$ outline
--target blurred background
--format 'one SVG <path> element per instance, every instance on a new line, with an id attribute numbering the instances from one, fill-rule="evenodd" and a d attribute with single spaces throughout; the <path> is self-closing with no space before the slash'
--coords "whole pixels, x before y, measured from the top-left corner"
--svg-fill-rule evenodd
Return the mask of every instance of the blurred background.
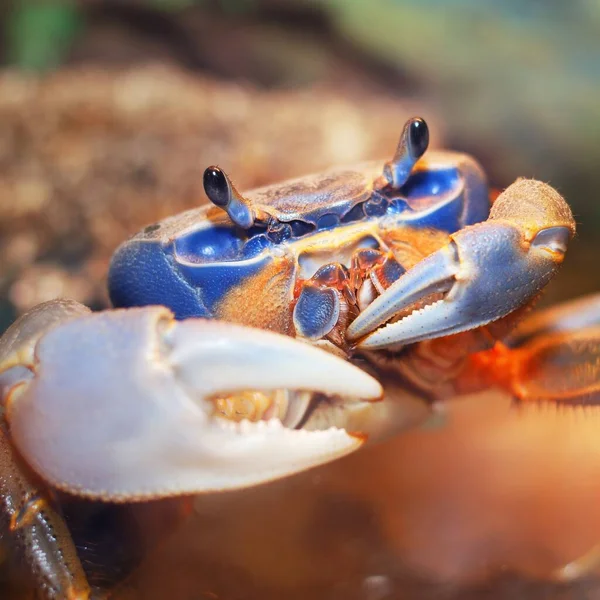
<path id="1" fill-rule="evenodd" d="M 31 305 L 64 295 L 98 308 L 106 306 L 105 277 L 109 256 L 119 242 L 150 222 L 205 201 L 200 177 L 205 166 L 218 163 L 226 169 L 241 190 L 341 163 L 392 156 L 404 119 L 418 113 L 429 121 L 434 145 L 470 152 L 482 162 L 494 187 L 503 188 L 519 176 L 536 177 L 552 184 L 569 200 L 579 227 L 562 272 L 543 299 L 546 304 L 600 290 L 600 168 L 600 0 L 591 0 L 271 0 L 185 0 L 57 1 L 3 0 L 0 9 L 0 332 Z M 588 580 L 561 587 L 549 582 L 550 571 L 600 540 L 600 457 L 593 444 L 596 422 L 590 416 L 540 423 L 536 416 L 518 422 L 497 414 L 478 421 L 460 413 L 454 426 L 442 433 L 416 434 L 310 474 L 242 494 L 198 501 L 197 537 L 181 534 L 122 597 L 164 598 L 173 593 L 174 579 L 164 573 L 177 572 L 177 598 L 364 598 L 368 600 L 425 597 L 597 597 L 598 587 Z M 360 491 L 345 489 L 345 475 L 364 484 Z M 465 479 L 476 482 L 484 471 L 483 485 L 465 490 Z M 496 582 L 481 586 L 482 574 Z M 268 506 L 269 519 L 256 518 Z M 472 424 L 478 434 L 464 437 Z M 262 551 L 242 550 L 246 543 Z"/>

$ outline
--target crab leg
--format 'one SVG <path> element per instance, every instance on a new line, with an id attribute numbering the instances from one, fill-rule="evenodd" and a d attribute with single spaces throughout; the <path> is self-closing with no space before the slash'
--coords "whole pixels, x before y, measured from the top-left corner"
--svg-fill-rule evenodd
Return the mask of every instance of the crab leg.
<path id="1" fill-rule="evenodd" d="M 35 345 L 35 360 L 25 375 L 11 386 L 7 395 L 6 414 L 13 442 L 29 465 L 53 486 L 85 496 L 115 501 L 134 500 L 245 487 L 282 477 L 329 461 L 353 451 L 363 443 L 364 437 L 334 427 L 318 431 L 305 431 L 286 428 L 279 419 L 238 423 L 225 419 L 215 411 L 214 396 L 252 390 L 269 391 L 281 389 L 324 394 L 352 404 L 378 399 L 383 391 L 375 379 L 340 358 L 282 335 L 196 318 L 177 323 L 168 310 L 160 307 L 106 312 L 75 318 L 50 329 Z"/>
<path id="2" fill-rule="evenodd" d="M 458 333 L 483 326 L 502 318 L 534 299 L 556 272 L 563 260 L 568 242 L 575 230 L 574 221 L 568 206 L 559 194 L 548 185 L 532 180 L 520 179 L 505 190 L 494 203 L 487 221 L 466 228 L 452 235 L 448 245 L 423 260 L 407 272 L 366 308 L 348 328 L 347 335 L 359 349 L 387 348 Z M 385 324 L 391 319 L 401 317 L 403 312 L 409 314 L 390 324 Z M 440 296 L 441 300 L 427 303 Z"/>
<path id="3" fill-rule="evenodd" d="M 90 596 L 90 589 L 69 532 L 62 517 L 57 511 L 44 483 L 31 471 L 14 449 L 5 423 L 0 423 L 0 539 L 6 533 L 11 548 L 23 563 L 30 566 L 33 583 L 39 591 L 41 598 L 52 600 L 67 598 L 71 600 L 87 600 Z M 28 367 L 33 361 L 32 351 L 36 342 L 46 329 L 71 318 L 89 313 L 89 309 L 77 303 L 68 301 L 53 302 L 52 310 L 46 310 L 43 305 L 31 311 L 26 319 L 11 327 L 0 340 L 0 363 L 3 367 L 0 377 L 0 398 L 8 397 L 12 388 L 29 373 Z"/>
<path id="4" fill-rule="evenodd" d="M 501 346 L 488 354 L 499 353 L 504 364 L 493 364 L 491 372 L 507 379 L 503 382 L 518 400 L 525 402 L 551 402 L 558 405 L 585 406 L 600 404 L 600 294 L 595 294 L 538 312 L 524 321 L 505 341 L 508 346 Z M 555 571 L 552 577 L 561 582 L 576 580 L 598 571 L 600 564 L 600 542 L 583 555 L 576 558 Z"/>
<path id="5" fill-rule="evenodd" d="M 549 402 L 566 405 L 600 405 L 600 295 L 593 295 L 557 306 L 538 313 L 524 321 L 506 340 L 489 351 L 474 355 L 472 361 L 476 367 L 483 367 L 493 380 L 507 388 L 516 399 L 522 402 Z"/>
<path id="6" fill-rule="evenodd" d="M 519 325 L 503 342 L 510 347 L 519 347 L 541 336 L 563 333 L 568 333 L 600 326 L 600 293 L 597 293 L 559 304 L 550 308 L 536 311 Z"/>
<path id="7" fill-rule="evenodd" d="M 42 483 L 31 473 L 15 453 L 4 428 L 0 427 L 0 523 L 0 532 L 6 531 L 10 536 L 10 545 L 19 555 L 23 563 L 32 566 L 32 575 L 36 586 L 43 598 L 53 600 L 67 598 L 71 600 L 87 600 L 91 592 L 69 532 L 61 516 L 56 510 Z"/>

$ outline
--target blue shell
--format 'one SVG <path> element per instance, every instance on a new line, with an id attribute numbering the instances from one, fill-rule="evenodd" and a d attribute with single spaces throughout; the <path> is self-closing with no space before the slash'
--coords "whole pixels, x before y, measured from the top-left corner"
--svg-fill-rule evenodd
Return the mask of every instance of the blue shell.
<path id="1" fill-rule="evenodd" d="M 474 160 L 463 154 L 430 152 L 418 163 L 401 189 L 391 190 L 382 183 L 382 163 L 370 163 L 281 183 L 246 193 L 244 197 L 271 217 L 270 223 L 244 230 L 237 228 L 224 211 L 211 205 L 192 210 L 151 226 L 121 245 L 113 256 L 109 274 L 109 289 L 112 302 L 117 307 L 141 306 L 158 303 L 170 307 L 179 319 L 192 316 L 219 317 L 219 305 L 228 294 L 268 267 L 275 258 L 284 255 L 294 256 L 294 243 L 327 229 L 335 236 L 336 230 L 364 221 L 382 220 L 389 226 L 435 229 L 452 233 L 468 225 L 485 220 L 489 211 L 488 189 L 483 172 Z M 331 262 L 336 262 L 335 238 L 332 237 Z"/>

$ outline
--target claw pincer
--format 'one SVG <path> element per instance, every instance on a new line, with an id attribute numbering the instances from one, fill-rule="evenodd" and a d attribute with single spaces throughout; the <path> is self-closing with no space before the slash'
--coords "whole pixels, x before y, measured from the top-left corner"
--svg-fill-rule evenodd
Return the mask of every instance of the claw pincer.
<path id="1" fill-rule="evenodd" d="M 502 319 L 535 298 L 558 269 L 575 228 L 571 212 L 561 196 L 548 185 L 532 180 L 519 180 L 498 197 L 490 210 L 487 184 L 480 168 L 471 158 L 453 153 L 425 153 L 429 140 L 426 122 L 416 117 L 406 123 L 393 159 L 381 165 L 370 163 L 240 194 L 222 170 L 211 166 L 205 173 L 205 192 L 216 208 L 183 214 L 125 242 L 115 255 L 110 272 L 111 297 L 116 305 L 141 305 L 157 301 L 170 307 L 179 319 L 194 314 L 261 327 L 314 342 L 325 340 L 349 355 L 358 350 L 394 349 L 420 341 L 468 331 Z M 176 286 L 153 285 L 146 273 L 151 267 L 154 279 L 161 273 Z"/>
<path id="2" fill-rule="evenodd" d="M 397 280 L 389 289 L 370 304 L 349 327 L 347 334 L 363 349 L 374 349 L 407 344 L 477 328 L 504 317 L 536 297 L 551 279 L 562 262 L 570 239 L 576 230 L 570 208 L 558 193 L 549 186 L 538 181 L 521 179 L 505 190 L 494 203 L 487 221 L 471 226 L 451 235 L 449 244 L 426 258 Z M 393 323 L 382 327 L 389 320 L 400 315 L 410 307 L 415 310 Z M 437 293 L 443 296 L 431 303 L 426 302 Z"/>
<path id="3" fill-rule="evenodd" d="M 313 391 L 329 396 L 371 400 L 381 397 L 381 386 L 370 376 L 334 355 L 277 334 L 202 319 L 174 322 L 170 311 L 159 306 L 134 310 L 106 312 L 72 318 L 46 332 L 36 345 L 32 373 L 19 387 L 18 394 L 8 392 L 7 417 L 13 441 L 29 465 L 53 486 L 76 494 L 105 500 L 122 501 L 221 490 L 253 485 L 299 471 L 344 454 L 360 446 L 363 440 L 337 428 L 307 432 L 286 428 L 279 419 L 255 422 L 228 420 L 215 409 L 213 397 L 245 390 L 286 390 Z"/>

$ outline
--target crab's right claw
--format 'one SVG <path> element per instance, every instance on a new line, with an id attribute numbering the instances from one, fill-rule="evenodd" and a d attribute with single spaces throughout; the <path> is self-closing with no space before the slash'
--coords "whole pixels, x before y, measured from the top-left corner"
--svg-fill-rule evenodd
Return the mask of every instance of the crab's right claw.
<path id="1" fill-rule="evenodd" d="M 159 306 L 78 316 L 50 329 L 37 343 L 30 376 L 14 382 L 7 396 L 7 415 L 13 441 L 29 464 L 52 485 L 82 495 L 116 501 L 190 494 L 250 486 L 285 476 L 332 460 L 360 447 L 365 437 L 325 423 L 320 431 L 305 431 L 299 428 L 311 402 L 326 395 L 331 403 L 368 404 L 382 396 L 382 388 L 374 378 L 339 357 L 279 334 L 200 319 L 176 322 L 169 311 Z M 256 421 L 236 421 L 236 411 L 249 409 Z M 24 374 L 21 366 L 15 372 L 19 377 Z"/>
<path id="2" fill-rule="evenodd" d="M 466 228 L 453 235 L 449 244 L 426 258 L 408 271 L 368 306 L 348 328 L 347 335 L 361 349 L 387 348 L 458 333 L 488 324 L 505 316 L 535 298 L 556 272 L 562 262 L 570 239 L 575 231 L 574 219 L 568 206 L 561 196 L 549 186 L 539 181 L 520 179 L 505 190 L 494 203 L 487 221 Z"/>

